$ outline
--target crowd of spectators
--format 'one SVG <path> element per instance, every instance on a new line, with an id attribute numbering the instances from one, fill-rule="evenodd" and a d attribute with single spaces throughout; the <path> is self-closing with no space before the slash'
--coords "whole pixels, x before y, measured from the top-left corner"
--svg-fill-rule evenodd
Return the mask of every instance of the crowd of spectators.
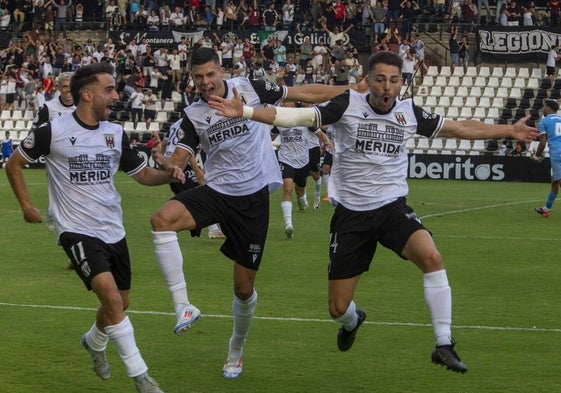
<path id="1" fill-rule="evenodd" d="M 213 47 L 220 54 L 225 71 L 232 76 L 243 76 L 289 85 L 308 83 L 344 84 L 355 83 L 363 77 L 358 50 L 346 38 L 346 33 L 359 31 L 371 45 L 371 50 L 393 50 L 404 58 L 404 81 L 410 84 L 413 71 L 423 63 L 424 43 L 413 27 L 416 22 L 428 18 L 467 25 L 478 23 L 503 23 L 503 15 L 507 15 L 507 24 L 558 24 L 559 0 L 550 0 L 548 17 L 540 16 L 531 0 L 500 0 L 495 5 L 500 11 L 493 17 L 487 0 L 434 0 L 428 2 L 424 0 L 280 0 L 276 1 L 238 0 L 187 0 L 183 1 L 123 0 L 88 1 L 82 0 L 0 0 L 0 28 L 15 35 L 8 48 L 0 50 L 0 109 L 13 109 L 15 104 L 24 102 L 33 109 L 44 99 L 50 99 L 56 86 L 56 77 L 60 72 L 71 71 L 91 62 L 107 62 L 115 65 L 117 85 L 123 100 L 132 106 L 131 98 L 134 94 L 134 109 L 146 104 L 134 93 L 154 94 L 164 107 L 176 91 L 187 106 L 195 97 L 188 64 L 189 54 L 197 46 Z M 68 31 L 82 28 L 85 23 L 93 23 L 98 30 L 102 26 L 108 31 L 132 30 L 204 32 L 197 43 L 185 38 L 172 47 L 152 47 L 144 40 L 125 43 L 108 38 L 101 42 L 90 39 L 78 43 L 69 36 Z M 272 35 L 264 45 L 253 44 L 249 38 L 243 39 L 227 32 L 241 30 L 286 31 L 302 36 L 302 43 L 287 50 L 286 43 Z M 312 44 L 308 36 L 314 32 L 322 32 L 329 39 Z M 481 8 L 485 9 L 485 20 L 481 15 Z M 519 7 L 516 1 L 524 1 Z"/>

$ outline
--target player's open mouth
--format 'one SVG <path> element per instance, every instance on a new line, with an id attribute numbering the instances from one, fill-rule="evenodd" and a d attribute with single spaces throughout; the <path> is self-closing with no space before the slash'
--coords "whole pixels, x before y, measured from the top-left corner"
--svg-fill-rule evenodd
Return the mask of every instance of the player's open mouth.
<path id="1" fill-rule="evenodd" d="M 389 103 L 390 99 L 389 96 L 385 96 L 383 97 L 383 101 L 385 104 Z"/>

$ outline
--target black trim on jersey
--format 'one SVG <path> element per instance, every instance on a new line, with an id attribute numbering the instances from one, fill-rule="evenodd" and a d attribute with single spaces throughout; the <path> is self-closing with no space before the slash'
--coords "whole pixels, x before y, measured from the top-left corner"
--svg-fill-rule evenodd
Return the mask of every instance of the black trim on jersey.
<path id="1" fill-rule="evenodd" d="M 37 113 L 37 120 L 34 122 L 33 127 L 37 127 L 49 121 L 49 110 L 47 105 L 43 104 Z"/>
<path id="2" fill-rule="evenodd" d="M 412 99 L 409 99 L 411 103 L 413 110 L 415 116 L 418 124 L 416 133 L 425 137 L 432 138 L 436 136 L 441 130 L 444 119 L 440 115 L 427 112 L 422 108 L 414 104 Z"/>
<path id="3" fill-rule="evenodd" d="M 119 164 L 120 169 L 126 173 L 130 176 L 134 175 L 141 171 L 147 164 L 143 156 L 137 150 L 130 147 L 130 143 L 129 139 L 127 135 L 123 130 L 121 153 Z"/>
<path id="4" fill-rule="evenodd" d="M 262 104 L 276 104 L 279 100 L 284 99 L 284 89 L 281 85 L 268 82 L 261 80 L 250 80 L 250 83 L 255 91 L 259 97 Z"/>
<path id="5" fill-rule="evenodd" d="M 184 113 L 183 119 L 180 125 L 181 131 L 182 129 L 185 135 L 181 138 L 175 148 L 184 148 L 178 144 L 181 144 L 187 147 L 187 151 L 194 157 L 196 156 L 197 147 L 198 147 L 200 143 L 200 139 L 197 133 L 194 125 L 187 115 L 188 114 Z"/>
<path id="6" fill-rule="evenodd" d="M 78 117 L 75 111 L 71 113 L 73 114 L 72 115 L 78 124 L 82 127 L 89 130 L 95 130 L 99 128 L 99 121 L 97 125 L 88 125 L 81 121 Z"/>
<path id="7" fill-rule="evenodd" d="M 32 162 L 43 155 L 49 155 L 52 137 L 51 122 L 44 123 L 34 130 L 29 135 L 19 146 L 20 153 L 30 162 Z"/>
<path id="8" fill-rule="evenodd" d="M 337 96 L 332 99 L 324 106 L 316 106 L 317 110 L 318 120 L 318 127 L 322 125 L 332 124 L 335 123 L 341 119 L 348 107 L 350 102 L 350 91 L 346 90 L 345 92 Z"/>

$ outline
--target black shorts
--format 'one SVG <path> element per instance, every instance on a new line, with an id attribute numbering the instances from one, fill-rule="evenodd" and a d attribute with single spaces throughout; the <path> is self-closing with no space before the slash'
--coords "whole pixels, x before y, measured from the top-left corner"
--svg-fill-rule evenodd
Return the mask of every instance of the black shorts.
<path id="1" fill-rule="evenodd" d="M 131 269 L 130 258 L 126 240 L 126 237 L 114 244 L 108 244 L 97 238 L 75 233 L 65 232 L 60 235 L 59 241 L 64 250 L 74 266 L 74 270 L 82 280 L 88 289 L 91 290 L 91 280 L 97 275 L 101 273 L 108 272 L 112 273 L 119 290 L 129 290 L 131 285 Z"/>
<path id="2" fill-rule="evenodd" d="M 312 172 L 319 172 L 320 168 L 321 155 L 321 151 L 319 146 L 317 146 L 310 149 L 309 150 L 309 170 Z"/>
<path id="3" fill-rule="evenodd" d="M 308 164 L 301 168 L 295 168 L 283 162 L 279 162 L 280 167 L 283 179 L 293 179 L 295 184 L 300 187 L 306 187 L 306 182 L 308 175 L 309 169 Z"/>
<path id="4" fill-rule="evenodd" d="M 154 120 L 156 117 L 156 110 L 145 109 L 144 112 L 144 118 L 146 119 L 150 119 Z"/>
<path id="5" fill-rule="evenodd" d="M 8 93 L 10 94 L 6 94 L 6 103 L 11 104 L 15 102 L 15 93 Z"/>
<path id="6" fill-rule="evenodd" d="M 328 271 L 329 280 L 352 278 L 368 270 L 376 250 L 378 242 L 400 256 L 402 251 L 411 235 L 418 230 L 425 229 L 412 208 L 406 205 L 406 201 L 403 197 L 378 209 L 367 211 L 352 211 L 339 204 L 336 208 L 331 220 L 330 233 L 330 244 L 329 248 L 330 260 Z"/>
<path id="7" fill-rule="evenodd" d="M 547 66 L 546 67 L 546 75 L 551 76 L 549 75 L 554 75 L 555 73 L 555 67 Z"/>
<path id="8" fill-rule="evenodd" d="M 219 223 L 222 230 L 226 236 L 226 240 L 221 248 L 221 252 L 230 259 L 247 268 L 258 271 L 264 249 L 269 222 L 269 192 L 267 186 L 252 194 L 244 196 L 233 196 L 222 194 L 203 184 L 203 186 L 179 193 L 173 199 L 183 203 L 192 215 L 196 223 L 196 229 L 190 233 L 194 236 L 199 236 L 203 228 L 215 223 Z"/>
<path id="9" fill-rule="evenodd" d="M 326 151 L 324 155 L 323 164 L 323 165 L 327 165 L 332 166 L 333 161 L 333 157 L 331 153 Z"/>
<path id="10" fill-rule="evenodd" d="M 233 59 L 231 58 L 223 58 L 222 61 L 222 66 L 225 68 L 229 69 L 233 68 Z"/>

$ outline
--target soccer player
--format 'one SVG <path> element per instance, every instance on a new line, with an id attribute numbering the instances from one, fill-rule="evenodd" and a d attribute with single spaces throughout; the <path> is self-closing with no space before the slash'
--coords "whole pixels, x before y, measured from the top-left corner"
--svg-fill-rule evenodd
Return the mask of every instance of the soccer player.
<path id="1" fill-rule="evenodd" d="M 324 143 L 328 144 L 329 140 L 320 128 L 309 129 L 308 127 L 296 126 L 294 127 L 274 127 L 271 131 L 277 138 L 281 138 L 280 148 L 278 152 L 278 158 L 282 174 L 283 182 L 283 196 L 281 204 L 281 208 L 285 224 L 285 234 L 289 240 L 293 237 L 294 228 L 292 220 L 292 193 L 294 189 L 297 197 L 299 209 L 304 210 L 308 208 L 308 203 L 306 195 L 306 181 L 310 168 L 309 150 L 310 140 L 315 140 L 315 144 L 319 149 L 318 138 Z"/>
<path id="2" fill-rule="evenodd" d="M 197 234 L 206 226 L 218 222 L 227 238 L 220 250 L 233 261 L 234 291 L 233 306 L 234 324 L 226 361 L 223 367 L 223 377 L 236 379 L 242 372 L 243 346 L 249 331 L 257 302 L 257 294 L 253 284 L 262 258 L 269 221 L 269 193 L 280 187 L 282 183 L 279 166 L 272 148 L 269 129 L 267 125 L 241 118 L 231 119 L 216 115 L 208 105 L 208 100 L 212 94 L 230 97 L 235 87 L 249 105 L 276 104 L 283 100 L 311 102 L 323 102 L 343 92 L 344 88 L 319 85 L 309 85 L 289 87 L 243 78 L 223 79 L 224 73 L 217 53 L 209 48 L 199 48 L 193 51 L 191 59 L 192 74 L 195 86 L 200 93 L 200 99 L 184 109 L 185 114 L 181 126 L 182 137 L 171 157 L 153 156 L 157 163 L 165 168 L 170 162 L 184 168 L 189 156 L 195 155 L 199 144 L 207 154 L 205 165 L 205 185 L 178 194 L 151 217 L 152 233 L 156 256 L 166 282 L 171 293 L 177 320 L 174 332 L 181 335 L 200 315 L 200 310 L 189 302 L 183 270 L 183 258 L 178 242 L 177 231 L 189 230 Z"/>
<path id="3" fill-rule="evenodd" d="M 33 127 L 37 127 L 42 124 L 54 119 L 55 117 L 74 112 L 76 108 L 70 89 L 70 83 L 73 73 L 71 72 L 65 72 L 60 74 L 56 79 L 56 83 L 57 89 L 60 93 L 50 100 L 45 102 L 38 111 Z"/>
<path id="4" fill-rule="evenodd" d="M 53 120 L 54 118 L 74 112 L 76 108 L 70 89 L 70 83 L 73 73 L 71 72 L 64 72 L 59 74 L 55 81 L 55 85 L 57 88 L 57 93 L 52 99 L 45 102 L 38 111 L 33 123 L 32 130 L 43 124 Z M 47 210 L 45 218 L 45 225 L 49 231 L 54 231 L 54 223 L 49 207 Z M 73 269 L 73 264 L 69 261 L 67 268 L 69 269 Z"/>
<path id="5" fill-rule="evenodd" d="M 555 100 L 548 99 L 544 101 L 544 106 L 542 110 L 544 116 L 538 124 L 538 128 L 540 136 L 540 142 L 535 153 L 531 158 L 539 162 L 543 159 L 542 155 L 547 143 L 549 146 L 549 151 L 552 175 L 551 186 L 545 205 L 539 208 L 535 208 L 536 213 L 545 218 L 549 217 L 550 211 L 558 195 L 559 183 L 561 179 L 561 135 L 557 132 L 561 125 L 561 117 L 557 113 L 559 106 Z"/>
<path id="6" fill-rule="evenodd" d="M 171 182 L 170 187 L 174 194 L 197 187 L 204 183 L 204 172 L 199 167 L 197 163 L 196 157 L 191 155 L 187 164 L 184 169 L 185 179 L 185 183 Z M 156 148 L 160 149 L 160 153 L 169 158 L 173 153 L 180 139 L 181 124 L 183 120 L 181 118 L 172 125 L 161 143 L 158 146 L 159 138 L 159 134 L 156 143 Z M 208 230 L 208 237 L 211 239 L 220 239 L 225 237 L 217 223 L 209 225 Z"/>
<path id="7" fill-rule="evenodd" d="M 250 102 L 243 103 L 235 91 L 233 99 L 227 100 L 217 94 L 210 98 L 209 105 L 217 110 L 217 114 L 236 118 L 240 116 L 250 119 L 287 127 L 298 125 L 317 127 L 323 124 L 334 124 L 334 148 L 329 197 L 337 203 L 331 223 L 329 250 L 330 254 L 328 295 L 329 313 L 334 320 L 342 324 L 337 336 L 338 350 L 347 351 L 353 345 L 357 331 L 366 318 L 365 311 L 356 307 L 353 296 L 362 273 L 368 271 L 378 243 L 392 250 L 402 258 L 412 261 L 423 273 L 424 295 L 431 317 L 437 345 L 431 355 L 432 361 L 454 371 L 464 373 L 467 368 L 455 351 L 451 334 L 452 304 L 451 291 L 442 260 L 429 231 L 425 228 L 413 210 L 406 204 L 408 163 L 406 141 L 417 133 L 433 139 L 437 136 L 476 139 L 511 137 L 518 140 L 531 140 L 537 136 L 536 130 L 525 125 L 529 115 L 512 125 L 492 125 L 473 120 L 457 121 L 446 120 L 438 115 L 428 113 L 413 104 L 411 99 L 401 101 L 397 100 L 403 82 L 401 76 L 402 59 L 392 52 L 377 52 L 369 57 L 367 78 L 370 92 L 362 94 L 349 90 L 324 105 L 310 108 L 252 108 Z"/>
<path id="8" fill-rule="evenodd" d="M 75 112 L 42 124 L 22 142 L 8 163 L 6 170 L 9 181 L 21 207 L 25 222 L 39 223 L 43 220 L 32 202 L 26 188 L 22 167 L 45 154 L 51 213 L 56 224 L 58 241 L 74 265 L 74 269 L 89 291 L 93 290 L 100 302 L 95 322 L 80 341 L 91 357 L 95 373 L 104 380 L 111 375 L 105 352 L 108 341 L 112 341 L 125 365 L 126 374 L 133 379 L 138 392 L 161 392 L 157 384 L 148 374 L 148 369 L 135 342 L 133 327 L 125 311 L 129 304 L 128 296 L 131 282 L 131 267 L 123 223 L 120 197 L 115 188 L 113 178 L 119 167 L 140 184 L 152 186 L 168 183 L 174 179 L 182 182 L 184 178 L 181 168 L 170 166 L 167 172 L 150 168 L 142 157 L 130 145 L 122 126 L 108 121 L 111 106 L 119 99 L 113 76 L 114 68 L 106 63 L 97 63 L 78 69 L 71 80 L 71 93 L 77 105 Z"/>

